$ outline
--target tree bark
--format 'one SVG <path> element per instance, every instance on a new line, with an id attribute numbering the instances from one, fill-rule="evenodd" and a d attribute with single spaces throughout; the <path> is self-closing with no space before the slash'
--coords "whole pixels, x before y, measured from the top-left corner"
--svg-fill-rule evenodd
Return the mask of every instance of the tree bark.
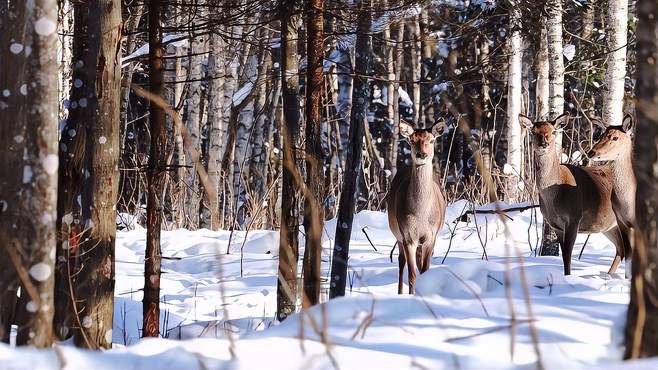
<path id="1" fill-rule="evenodd" d="M 549 84 L 549 115 L 548 119 L 553 119 L 562 114 L 564 110 L 564 70 L 562 36 L 562 0 L 548 0 L 547 5 L 547 46 L 549 66 Z M 547 223 L 544 223 L 543 229 L 542 244 L 540 254 L 545 255 L 555 256 L 559 255 L 559 244 L 555 231 L 551 229 Z M 556 154 L 560 159 L 562 151 L 562 134 L 558 132 L 555 139 L 557 152 Z"/>
<path id="2" fill-rule="evenodd" d="M 370 64 L 371 46 L 371 38 L 369 33 L 371 25 L 371 11 L 370 0 L 363 0 L 358 4 L 359 14 L 357 29 L 357 38 L 355 48 L 355 75 L 353 87 L 353 95 L 355 102 L 352 106 L 350 117 L 350 128 L 347 152 L 347 160 L 345 173 L 341 191 L 335 237 L 333 258 L 331 267 L 330 298 L 345 296 L 345 290 L 351 234 L 356 202 L 358 177 L 361 172 L 361 167 L 364 127 L 364 123 L 367 118 L 369 95 L 369 89 L 367 76 Z"/>
<path id="3" fill-rule="evenodd" d="M 608 55 L 608 60 L 604 82 L 602 119 L 605 125 L 621 125 L 623 117 L 624 93 L 626 70 L 627 34 L 628 12 L 628 0 L 618 0 L 609 2 L 607 9 L 607 25 L 606 40 Z"/>
<path id="4" fill-rule="evenodd" d="M 281 206 L 281 221 L 278 272 L 277 289 L 277 319 L 281 322 L 296 311 L 297 284 L 297 268 L 299 253 L 299 213 L 297 196 L 299 184 L 295 180 L 296 176 L 300 176 L 296 152 L 299 147 L 300 123 L 300 109 L 298 97 L 299 89 L 297 42 L 299 17 L 294 15 L 296 1 L 292 0 L 282 0 L 279 4 L 280 29 L 281 37 L 280 62 L 283 120 L 280 122 L 283 142 L 283 162 Z"/>
<path id="5" fill-rule="evenodd" d="M 145 258 L 143 310 L 143 337 L 157 337 L 159 333 L 159 320 L 160 312 L 159 305 L 161 266 L 161 251 L 160 240 L 163 206 L 162 194 L 165 180 L 166 156 L 165 152 L 167 139 L 165 116 L 164 109 L 151 101 L 149 112 L 149 116 L 151 136 L 150 151 L 147 172 L 148 189 L 147 204 L 147 236 Z M 149 78 L 150 92 L 162 97 L 164 92 L 163 75 L 163 62 L 162 27 L 163 5 L 162 0 L 149 0 L 148 4 L 149 28 Z"/>
<path id="6" fill-rule="evenodd" d="M 548 46 L 546 20 L 545 16 L 542 16 L 540 21 L 541 23 L 541 29 L 539 37 L 539 42 L 537 55 L 535 64 L 537 79 L 535 92 L 536 94 L 536 119 L 547 119 L 550 112 L 549 100 L 550 94 L 549 68 L 548 53 Z"/>
<path id="7" fill-rule="evenodd" d="M 64 182 L 71 186 L 65 195 L 65 202 L 70 206 L 61 211 L 62 243 L 69 248 L 59 248 L 64 266 L 58 265 L 60 279 L 58 293 L 64 294 L 58 302 L 72 300 L 67 291 L 69 279 L 74 279 L 75 304 L 72 308 L 79 313 L 75 341 L 76 345 L 91 348 L 111 348 L 114 301 L 114 256 L 116 225 L 116 205 L 118 192 L 118 172 L 121 69 L 119 47 L 120 43 L 121 5 L 118 0 L 99 0 L 75 6 L 75 27 L 74 52 L 76 63 L 73 74 L 73 87 L 71 95 L 71 109 L 65 134 L 72 142 L 78 134 L 80 139 L 73 143 L 72 161 L 74 174 L 79 167 L 82 171 L 70 179 L 80 183 Z M 71 227 L 71 214 L 66 211 L 74 211 L 76 206 L 71 204 L 74 196 L 80 196 L 81 212 L 73 212 L 81 228 Z M 69 331 L 70 322 L 64 321 L 56 329 L 61 335 Z M 71 247 L 79 258 L 79 270 L 72 268 Z M 75 270 L 76 276 L 69 276 Z"/>
<path id="8" fill-rule="evenodd" d="M 186 102 L 187 110 L 187 119 L 185 123 L 191 139 L 192 146 L 197 152 L 201 152 L 201 141 L 200 136 L 201 132 L 202 84 L 203 75 L 204 45 L 205 40 L 203 36 L 198 36 L 191 39 L 190 57 L 188 58 L 190 67 L 188 91 Z M 185 227 L 193 231 L 199 227 L 201 198 L 199 179 L 195 163 L 187 147 L 185 158 L 186 174 L 185 172 L 184 185 L 186 194 L 185 211 Z"/>
<path id="9" fill-rule="evenodd" d="M 562 29 L 562 0 L 547 0 L 547 35 L 549 68 L 549 110 L 550 118 L 553 119 L 562 114 L 564 110 L 564 67 L 563 52 Z M 561 153 L 561 134 L 556 134 L 556 147 L 559 153 Z"/>
<path id="10" fill-rule="evenodd" d="M 324 174 L 324 165 L 321 141 L 322 129 L 322 94 L 324 82 L 323 63 L 323 33 L 323 0 L 307 0 L 306 5 L 307 55 L 306 90 L 306 103 L 305 107 L 306 125 L 305 133 L 306 171 L 306 185 L 310 193 L 305 198 L 304 227 L 305 231 L 304 272 L 303 282 L 304 288 L 302 303 L 305 308 L 319 303 L 321 281 L 320 276 L 322 245 L 322 233 L 324 222 L 325 187 Z"/>
<path id="11" fill-rule="evenodd" d="M 26 303 L 18 308 L 21 319 L 18 325 L 17 343 L 43 348 L 51 347 L 52 341 L 54 267 L 56 232 L 55 228 L 58 160 L 57 152 L 58 120 L 57 45 L 57 4 L 55 0 L 35 0 L 30 4 L 23 2 L 13 2 L 2 18 L 3 31 L 0 35 L 0 59 L 5 67 L 0 69 L 0 115 L 11 118 L 11 124 L 0 124 L 0 236 L 3 258 L 0 270 L 0 321 L 0 339 L 8 340 L 17 288 L 20 280 L 22 286 L 21 301 Z M 10 27 L 4 27 L 10 18 Z"/>
<path id="12" fill-rule="evenodd" d="M 658 4 L 652 0 L 639 0 L 638 5 L 638 14 L 639 18 L 637 32 L 638 41 L 637 70 L 637 123 L 635 144 L 636 172 L 638 182 L 636 202 L 637 225 L 634 229 L 631 292 L 631 297 L 627 317 L 625 359 L 658 356 L 658 276 L 658 174 L 656 170 L 658 166 L 658 73 L 655 62 L 658 58 L 658 23 L 655 18 L 658 13 Z"/>
<path id="13" fill-rule="evenodd" d="M 210 53 L 208 61 L 208 120 L 209 132 L 208 169 L 209 181 L 215 188 L 216 193 L 219 194 L 221 181 L 221 160 L 220 155 L 222 152 L 222 131 L 223 121 L 225 78 L 224 80 L 225 68 L 225 45 L 222 36 L 217 33 L 210 34 Z M 211 199 L 208 206 L 210 209 L 210 226 L 212 230 L 218 230 L 221 226 L 221 222 L 219 210 L 219 198 Z"/>
<path id="14" fill-rule="evenodd" d="M 507 121 L 507 139 L 508 143 L 507 156 L 507 163 L 511 169 L 511 172 L 507 174 L 507 202 L 512 203 L 518 200 L 519 189 L 518 185 L 521 180 L 522 166 L 522 143 L 521 126 L 518 119 L 519 115 L 522 111 L 522 42 L 519 28 L 520 26 L 520 12 L 518 8 L 512 8 L 510 15 L 510 29 L 511 35 L 509 40 L 510 52 L 508 67 Z"/>

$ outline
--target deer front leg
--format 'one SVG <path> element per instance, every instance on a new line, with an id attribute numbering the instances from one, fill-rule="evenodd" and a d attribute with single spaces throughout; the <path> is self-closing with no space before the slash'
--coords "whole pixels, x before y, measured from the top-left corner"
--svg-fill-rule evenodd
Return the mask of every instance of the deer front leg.
<path id="1" fill-rule="evenodd" d="M 405 247 L 406 256 L 407 262 L 408 274 L 409 294 L 414 294 L 414 286 L 416 278 L 417 273 L 416 258 L 417 242 L 413 241 L 408 243 Z"/>
<path id="2" fill-rule="evenodd" d="M 560 239 L 560 243 L 562 254 L 564 267 L 564 271 L 565 275 L 571 275 L 571 259 L 573 248 L 578 232 L 578 222 L 574 225 L 568 225 L 562 233 L 561 231 Z"/>
<path id="3" fill-rule="evenodd" d="M 398 259 L 399 263 L 399 271 L 398 290 L 398 294 L 402 294 L 403 292 L 403 278 L 406 261 L 403 242 L 399 241 L 397 242 L 399 247 L 398 249 L 399 251 Z"/>

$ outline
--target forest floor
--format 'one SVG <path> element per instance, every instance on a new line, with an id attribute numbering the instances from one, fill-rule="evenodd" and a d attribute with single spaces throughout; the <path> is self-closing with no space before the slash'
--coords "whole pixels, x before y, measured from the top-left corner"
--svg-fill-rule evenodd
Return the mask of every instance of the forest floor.
<path id="1" fill-rule="evenodd" d="M 508 214 L 509 218 L 483 213 L 464 222 L 452 222 L 471 206 L 462 201 L 449 206 L 445 226 L 437 239 L 432 268 L 418 279 L 416 296 L 397 295 L 397 247 L 390 262 L 393 239 L 384 213 L 363 211 L 355 217 L 350 252 L 350 274 L 347 298 L 336 299 L 291 317 L 281 324 L 275 323 L 278 252 L 278 231 L 250 231 L 245 240 L 245 232 L 176 230 L 163 232 L 163 260 L 161 330 L 168 339 L 140 340 L 145 230 L 134 224 L 133 230 L 118 232 L 113 341 L 116 348 L 102 353 L 83 351 L 64 345 L 52 350 L 16 349 L 0 344 L 0 369 L 121 368 L 184 369 L 253 368 L 301 369 L 314 368 L 537 368 L 538 355 L 544 368 L 619 368 L 630 283 L 624 276 L 624 262 L 613 276 L 606 274 L 616 250 L 603 235 L 591 235 L 580 261 L 578 255 L 587 235 L 580 235 L 575 248 L 571 276 L 564 276 L 561 257 L 537 257 L 532 251 L 541 232 L 541 216 L 536 208 Z M 322 273 L 327 287 L 329 261 L 336 221 L 326 223 Z M 624 368 L 658 368 L 658 361 L 627 363 Z M 441 263 L 450 244 L 445 265 Z"/>

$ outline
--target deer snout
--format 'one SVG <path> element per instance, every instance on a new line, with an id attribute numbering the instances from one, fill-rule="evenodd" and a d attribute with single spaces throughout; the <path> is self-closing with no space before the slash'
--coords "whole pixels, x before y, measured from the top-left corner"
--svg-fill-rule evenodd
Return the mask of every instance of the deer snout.
<path id="1" fill-rule="evenodd" d="M 589 158 L 593 158 L 597 156 L 596 151 L 592 149 L 593 150 L 591 150 L 587 153 L 587 157 Z"/>

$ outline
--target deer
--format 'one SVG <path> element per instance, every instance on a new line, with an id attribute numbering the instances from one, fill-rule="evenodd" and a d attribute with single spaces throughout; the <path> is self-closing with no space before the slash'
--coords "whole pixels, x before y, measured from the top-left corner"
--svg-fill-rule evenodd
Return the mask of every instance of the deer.
<path id="1" fill-rule="evenodd" d="M 618 264 L 617 256 L 624 256 L 623 240 L 629 236 L 624 234 L 624 229 L 618 227 L 617 218 L 612 206 L 613 180 L 613 172 L 609 166 L 582 167 L 560 163 L 555 145 L 556 134 L 562 130 L 568 121 L 570 115 L 564 114 L 551 121 L 533 121 L 522 113 L 519 117 L 520 124 L 532 134 L 532 145 L 535 161 L 535 180 L 539 195 L 540 209 L 545 221 L 556 231 L 562 254 L 565 275 L 571 275 L 571 257 L 576 238 L 578 233 L 603 233 L 616 247 L 617 255 L 608 272 L 611 274 L 615 272 Z"/>
<path id="2" fill-rule="evenodd" d="M 615 270 L 624 257 L 626 261 L 625 276 L 630 277 L 630 265 L 632 250 L 630 236 L 635 224 L 635 200 L 637 185 L 634 169 L 633 142 L 632 134 L 634 127 L 633 117 L 629 114 L 625 114 L 621 126 L 611 125 L 607 126 L 599 120 L 591 120 L 605 130 L 598 140 L 587 154 L 588 158 L 595 163 L 605 162 L 612 172 L 612 209 L 615 214 L 623 248 L 618 250 L 611 269 Z"/>
<path id="3" fill-rule="evenodd" d="M 416 280 L 417 268 L 421 275 L 429 269 L 437 234 L 442 227 L 445 219 L 446 201 L 441 188 L 434 176 L 432 163 L 434 155 L 434 144 L 447 128 L 443 120 L 438 121 L 430 129 L 415 129 L 410 123 L 400 120 L 399 129 L 400 136 L 407 140 L 411 147 L 411 166 L 401 169 L 394 175 L 387 197 L 387 206 L 389 227 L 396 239 L 399 246 L 399 269 L 398 294 L 403 294 L 403 276 L 406 264 L 408 271 L 408 278 L 409 294 L 414 294 L 414 285 Z"/>

